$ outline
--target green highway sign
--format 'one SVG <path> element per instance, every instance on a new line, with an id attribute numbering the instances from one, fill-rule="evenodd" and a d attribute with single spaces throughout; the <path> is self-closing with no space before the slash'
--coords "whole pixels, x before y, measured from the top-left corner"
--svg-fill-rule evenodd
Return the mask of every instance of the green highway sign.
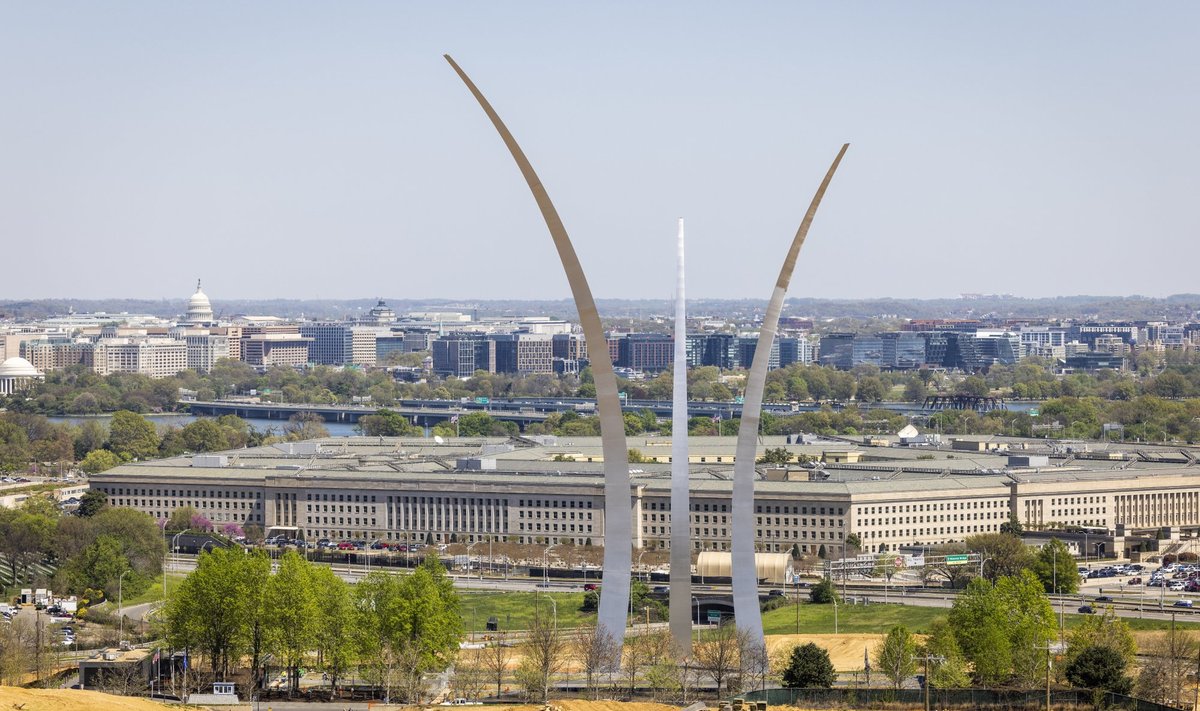
<path id="1" fill-rule="evenodd" d="M 475 403 L 480 404 L 489 404 L 491 400 L 487 397 L 475 397 Z"/>
<path id="2" fill-rule="evenodd" d="M 946 556 L 946 565 L 961 565 L 969 563 L 969 554 L 955 554 Z"/>

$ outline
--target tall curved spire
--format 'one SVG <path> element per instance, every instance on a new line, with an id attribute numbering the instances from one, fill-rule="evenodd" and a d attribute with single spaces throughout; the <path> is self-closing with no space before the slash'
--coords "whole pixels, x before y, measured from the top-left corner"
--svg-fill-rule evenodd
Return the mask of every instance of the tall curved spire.
<path id="1" fill-rule="evenodd" d="M 675 304 L 673 382 L 671 496 L 669 626 L 677 653 L 681 659 L 691 658 L 691 636 L 692 632 L 690 504 L 687 373 L 686 341 L 685 248 L 684 219 L 679 217 L 677 240 L 677 274 Z"/>
<path id="2" fill-rule="evenodd" d="M 754 539 L 754 490 L 756 449 L 766 375 L 783 303 L 798 256 L 820 203 L 849 145 L 845 143 L 837 155 L 814 196 L 794 238 L 782 266 L 765 314 L 747 381 L 735 455 L 735 465 L 732 504 L 732 576 L 735 618 L 738 627 L 748 632 L 753 643 L 760 647 L 765 643 L 758 594 Z"/>
<path id="3" fill-rule="evenodd" d="M 630 479 L 623 417 L 616 379 L 609 353 L 607 341 L 590 288 L 567 232 L 546 190 L 516 140 L 475 84 L 449 55 L 443 55 L 473 95 L 489 118 L 517 164 L 540 210 L 558 253 L 570 286 L 583 330 L 597 394 L 596 398 L 600 421 L 605 480 L 603 588 L 600 598 L 598 625 L 611 636 L 619 650 L 623 642 L 630 596 L 630 575 L 632 564 L 632 519 Z"/>

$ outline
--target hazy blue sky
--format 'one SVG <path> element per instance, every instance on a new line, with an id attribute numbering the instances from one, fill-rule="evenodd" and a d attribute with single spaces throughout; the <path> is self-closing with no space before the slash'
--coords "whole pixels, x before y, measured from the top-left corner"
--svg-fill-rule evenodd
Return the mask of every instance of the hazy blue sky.
<path id="1" fill-rule="evenodd" d="M 767 298 L 780 261 L 820 178 L 843 141 L 853 144 L 811 231 L 790 294 L 821 297 L 950 296 L 968 291 L 1024 295 L 1196 293 L 1200 227 L 1200 6 L 1194 3 L 573 3 L 35 2 L 0 2 L 0 297 L 186 297 L 201 276 L 211 297 L 346 297 L 559 298 L 569 294 L 549 237 L 519 174 L 487 119 L 440 55 L 450 52 L 477 82 L 523 145 L 561 211 L 597 297 L 671 297 L 675 219 L 687 218 L 690 295 Z"/>

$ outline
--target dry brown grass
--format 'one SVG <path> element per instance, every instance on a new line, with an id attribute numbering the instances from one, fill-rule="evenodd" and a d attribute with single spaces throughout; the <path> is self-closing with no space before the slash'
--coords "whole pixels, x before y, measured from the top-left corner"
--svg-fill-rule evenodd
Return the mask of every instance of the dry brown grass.
<path id="1" fill-rule="evenodd" d="M 164 711 L 171 708 L 180 709 L 178 705 L 170 706 L 139 698 L 117 696 L 93 691 L 56 689 L 28 689 L 4 686 L 0 686 L 0 709 L 21 709 L 21 711 Z"/>

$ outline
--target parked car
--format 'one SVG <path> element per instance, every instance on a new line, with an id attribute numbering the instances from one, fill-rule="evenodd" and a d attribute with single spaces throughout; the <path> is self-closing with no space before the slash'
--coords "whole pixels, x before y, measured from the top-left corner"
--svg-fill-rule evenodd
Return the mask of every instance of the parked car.
<path id="1" fill-rule="evenodd" d="M 1132 577 L 1127 582 L 1128 585 L 1139 585 L 1143 584 L 1143 579 L 1140 577 Z"/>
<path id="2" fill-rule="evenodd" d="M 353 550 L 355 547 L 353 543 L 346 541 L 344 541 L 337 544 L 337 550 Z"/>

